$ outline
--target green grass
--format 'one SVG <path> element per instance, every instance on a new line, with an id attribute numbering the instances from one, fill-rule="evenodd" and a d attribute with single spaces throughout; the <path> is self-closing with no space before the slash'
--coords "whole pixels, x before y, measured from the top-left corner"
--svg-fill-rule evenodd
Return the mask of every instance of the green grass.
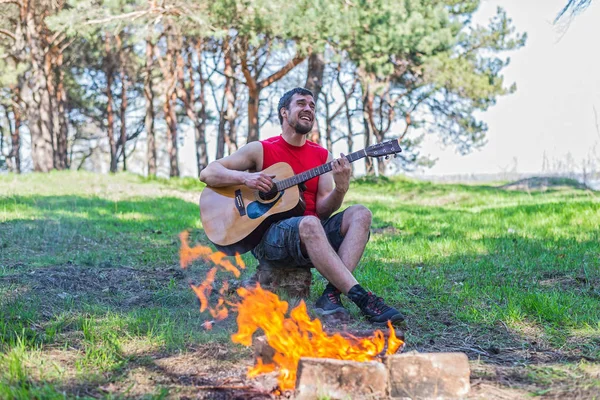
<path id="1" fill-rule="evenodd" d="M 221 369 L 223 374 L 241 362 L 251 359 L 249 351 L 229 342 L 234 322 L 208 333 L 200 326 L 204 320 L 187 280 L 200 280 L 207 266 L 200 263 L 183 272 L 178 264 L 179 232 L 189 229 L 192 243 L 208 243 L 198 217 L 197 199 L 204 185 L 193 179 L 150 180 L 127 174 L 112 176 L 65 172 L 42 175 L 0 175 L 0 398 L 131 397 L 157 398 L 198 395 L 194 385 L 216 385 L 220 380 L 183 373 L 178 363 Z M 374 212 L 371 240 L 356 274 L 359 281 L 405 313 L 411 329 L 406 333 L 408 349 L 423 351 L 464 351 L 472 358 L 506 366 L 519 365 L 517 386 L 533 395 L 562 393 L 565 385 L 590 394 L 600 386 L 598 379 L 577 367 L 581 362 L 596 363 L 600 356 L 600 207 L 599 194 L 566 186 L 541 192 L 509 191 L 486 185 L 441 185 L 400 179 L 360 179 L 353 182 L 345 206 L 362 203 Z M 244 258 L 250 274 L 256 263 L 248 253 Z M 325 283 L 317 277 L 313 297 Z M 197 361 L 185 361 L 188 354 L 199 354 Z M 545 355 L 536 362 L 530 354 Z"/>

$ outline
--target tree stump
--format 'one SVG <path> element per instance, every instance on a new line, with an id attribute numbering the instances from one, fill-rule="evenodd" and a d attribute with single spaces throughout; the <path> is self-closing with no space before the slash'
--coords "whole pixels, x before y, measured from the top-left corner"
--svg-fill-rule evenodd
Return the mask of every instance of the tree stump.
<path id="1" fill-rule="evenodd" d="M 261 263 L 257 268 L 256 273 L 253 280 L 261 285 L 262 288 L 273 292 L 281 291 L 292 298 L 296 298 L 307 299 L 310 294 L 310 288 L 312 281 L 312 274 L 310 268 L 302 267 L 273 267 L 265 263 Z"/>

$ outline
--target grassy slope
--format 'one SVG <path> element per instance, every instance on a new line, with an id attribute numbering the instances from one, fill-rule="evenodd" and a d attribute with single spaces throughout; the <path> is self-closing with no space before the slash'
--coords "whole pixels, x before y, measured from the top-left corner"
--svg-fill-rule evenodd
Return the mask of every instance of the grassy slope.
<path id="1" fill-rule="evenodd" d="M 116 393 L 127 396 L 179 394 L 191 389 L 164 382 L 143 383 L 131 376 L 143 368 L 154 371 L 159 359 L 179 353 L 198 351 L 205 343 L 224 352 L 213 367 L 225 371 L 248 357 L 249 352 L 228 343 L 229 329 L 208 333 L 203 331 L 193 295 L 187 287 L 185 274 L 177 266 L 178 232 L 190 228 L 193 241 L 206 242 L 198 219 L 197 198 L 202 186 L 193 180 L 147 181 L 131 175 L 106 176 L 77 173 L 53 173 L 48 175 L 0 176 L 0 398 L 23 397 L 62 398 L 62 392 L 80 396 Z M 437 185 L 399 180 L 372 182 L 361 180 L 354 182 L 345 204 L 365 203 L 374 213 L 372 239 L 357 273 L 359 281 L 404 311 L 409 319 L 408 346 L 423 351 L 462 351 L 483 361 L 475 366 L 473 378 L 515 387 L 523 392 L 562 396 L 566 393 L 592 393 L 600 389 L 595 362 L 600 358 L 600 202 L 596 194 L 580 190 L 565 189 L 540 193 L 511 192 L 485 186 Z M 255 263 L 250 255 L 244 257 L 251 269 Z M 324 283 L 317 278 L 317 290 Z"/>

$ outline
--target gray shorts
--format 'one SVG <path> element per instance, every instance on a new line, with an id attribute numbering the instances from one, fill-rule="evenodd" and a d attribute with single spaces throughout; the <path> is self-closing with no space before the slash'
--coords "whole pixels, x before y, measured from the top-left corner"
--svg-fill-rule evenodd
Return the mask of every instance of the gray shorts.
<path id="1" fill-rule="evenodd" d="M 272 267 L 312 267 L 311 261 L 302 251 L 299 230 L 299 225 L 303 217 L 294 217 L 277 222 L 271 225 L 263 237 L 261 241 L 251 252 L 261 264 L 267 264 Z M 321 222 L 329 242 L 337 253 L 344 237 L 341 233 L 342 222 L 344 211 L 342 211 Z"/>

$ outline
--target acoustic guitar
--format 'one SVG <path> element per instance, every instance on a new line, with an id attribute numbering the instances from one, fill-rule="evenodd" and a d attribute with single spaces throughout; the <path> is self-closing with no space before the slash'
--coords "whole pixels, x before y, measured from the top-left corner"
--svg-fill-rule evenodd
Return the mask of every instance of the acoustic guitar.
<path id="1" fill-rule="evenodd" d="M 332 170 L 332 161 L 295 175 L 290 165 L 284 162 L 279 162 L 263 170 L 265 174 L 275 176 L 273 188 L 268 192 L 264 192 L 251 189 L 244 185 L 221 187 L 205 187 L 200 197 L 200 210 L 202 225 L 209 240 L 221 251 L 229 255 L 242 254 L 254 248 L 259 242 L 271 224 L 282 219 L 303 215 L 305 207 L 302 191 L 299 186 L 308 180 L 328 172 Z M 353 162 L 368 156 L 375 157 L 394 155 L 402 151 L 397 140 L 392 140 L 370 146 L 364 149 L 345 156 L 349 161 Z"/>

